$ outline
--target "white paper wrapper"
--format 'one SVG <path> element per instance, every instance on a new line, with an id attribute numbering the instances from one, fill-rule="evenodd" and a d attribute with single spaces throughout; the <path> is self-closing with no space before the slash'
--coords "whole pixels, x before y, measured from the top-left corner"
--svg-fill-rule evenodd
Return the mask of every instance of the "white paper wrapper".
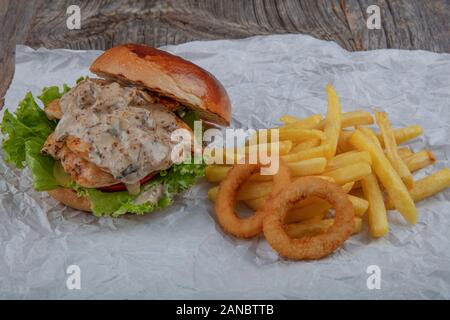
<path id="1" fill-rule="evenodd" d="M 0 164 L 0 298 L 157 298 L 271 298 L 276 299 L 331 298 L 371 298 L 450 298 L 450 190 L 418 204 L 420 218 L 416 226 L 407 225 L 397 213 L 390 213 L 390 232 L 386 237 L 376 240 L 370 238 L 366 231 L 349 239 L 342 248 L 324 260 L 308 262 L 293 262 L 279 259 L 263 239 L 243 241 L 224 234 L 215 222 L 213 211 L 206 195 L 209 184 L 202 182 L 179 198 L 171 208 L 141 217 L 132 216 L 120 219 L 98 218 L 66 208 L 47 196 L 32 189 L 29 172 L 12 170 L 1 158 Z M 437 164 L 420 172 L 419 177 L 449 165 L 450 147 L 450 55 L 418 51 L 384 50 L 350 53 L 335 44 L 299 35 L 284 35 L 237 40 L 187 43 L 165 49 L 196 63 L 213 73 L 226 87 L 233 103 L 233 127 L 258 128 L 276 125 L 279 117 L 285 114 L 303 116 L 326 111 L 325 83 L 332 83 L 338 92 L 345 111 L 377 107 L 389 112 L 394 127 L 421 123 L 426 133 L 411 144 L 416 151 L 425 148 L 431 149 L 439 160 Z M 88 75 L 88 67 L 100 51 L 35 50 L 18 45 L 14 79 L 6 97 L 6 107 L 13 110 L 28 90 L 37 95 L 44 86 L 67 83 L 72 86 L 79 76 Z M 66 286 L 68 265 L 78 265 L 81 270 L 81 290 L 68 290 Z M 381 290 L 369 290 L 366 283 L 369 276 L 366 271 L 370 264 L 381 268 Z"/>

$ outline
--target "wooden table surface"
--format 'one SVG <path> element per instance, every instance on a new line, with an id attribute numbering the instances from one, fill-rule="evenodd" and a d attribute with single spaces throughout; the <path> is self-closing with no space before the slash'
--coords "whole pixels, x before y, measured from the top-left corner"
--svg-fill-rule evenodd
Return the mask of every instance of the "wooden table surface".
<path id="1" fill-rule="evenodd" d="M 421 49 L 439 52 L 450 52 L 450 0 L 196 0 L 150 0 L 146 1 L 130 0 L 103 0 L 85 1 L 60 0 L 56 1 L 44 0 L 0 0 L 0 109 L 3 104 L 3 99 L 14 72 L 15 44 L 24 44 L 34 47 L 85 49 L 105 49 L 123 42 L 140 42 L 156 47 L 169 44 L 176 44 L 194 40 L 201 40 L 248 37 L 254 35 L 265 35 L 279 33 L 299 33 L 308 34 L 320 39 L 333 40 L 348 50 L 369 50 L 383 48 Z M 70 4 L 79 4 L 81 11 L 81 30 L 71 30 L 67 28 L 66 21 L 69 16 L 66 11 Z M 369 6 L 374 4 L 379 6 L 381 14 L 381 29 L 368 30 L 366 23 L 369 16 L 366 10 Z"/>

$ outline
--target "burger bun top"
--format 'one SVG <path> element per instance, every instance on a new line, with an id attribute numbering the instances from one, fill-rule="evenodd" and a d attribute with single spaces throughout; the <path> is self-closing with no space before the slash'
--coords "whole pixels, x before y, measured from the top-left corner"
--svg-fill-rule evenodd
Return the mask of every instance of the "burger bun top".
<path id="1" fill-rule="evenodd" d="M 103 78 L 115 80 L 131 84 L 148 90 L 177 101 L 187 107 L 194 109 L 199 115 L 201 119 L 220 125 L 229 126 L 231 118 L 231 107 L 230 100 L 224 87 L 212 74 L 189 61 L 161 50 L 138 44 L 124 44 L 109 49 L 99 56 L 90 67 L 90 71 Z"/>

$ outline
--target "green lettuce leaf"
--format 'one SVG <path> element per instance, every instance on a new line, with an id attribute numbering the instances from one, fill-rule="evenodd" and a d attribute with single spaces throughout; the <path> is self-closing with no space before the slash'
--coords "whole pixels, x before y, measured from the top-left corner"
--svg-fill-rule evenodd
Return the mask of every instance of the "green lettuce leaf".
<path id="1" fill-rule="evenodd" d="M 196 164 L 190 163 L 188 164 L 184 163 L 179 164 L 175 164 L 169 169 L 160 173 L 156 180 L 157 181 L 166 186 L 169 193 L 179 193 L 184 191 L 190 188 L 196 181 L 198 177 L 204 176 L 205 168 L 205 164 Z"/>
<path id="2" fill-rule="evenodd" d="M 188 108 L 184 107 L 177 110 L 178 117 L 179 116 L 193 131 L 194 129 L 194 122 L 200 120 L 200 116 L 199 116 L 198 112 L 197 112 L 191 108 Z"/>
<path id="3" fill-rule="evenodd" d="M 143 214 L 152 212 L 152 211 L 166 207 L 172 204 L 174 196 L 178 193 L 182 192 L 194 185 L 198 178 L 204 176 L 205 164 L 175 164 L 170 169 L 163 171 L 152 180 L 145 185 L 141 187 L 141 190 L 147 190 L 159 184 L 163 185 L 165 190 L 165 195 L 156 203 L 151 203 L 135 204 L 134 201 L 138 195 L 130 195 L 127 191 L 111 192 L 103 192 L 97 189 L 82 187 L 72 182 L 71 187 L 76 191 L 79 196 L 85 196 L 89 197 L 94 215 L 99 216 L 108 216 L 117 217 L 126 213 Z"/>
<path id="4" fill-rule="evenodd" d="M 26 162 L 27 166 L 30 170 L 33 180 L 33 186 L 35 190 L 40 191 L 45 191 L 57 188 L 59 186 L 53 174 L 53 168 L 55 161 L 52 157 L 39 154 L 42 147 L 42 143 L 36 139 L 31 139 L 25 142 L 25 150 Z"/>
<path id="5" fill-rule="evenodd" d="M 62 92 L 60 92 L 60 90 L 58 86 L 45 87 L 43 90 L 41 95 L 36 97 L 40 100 L 41 100 L 44 105 L 44 107 L 47 107 L 48 103 L 56 99 L 60 98 L 71 89 L 70 87 L 65 84 L 64 83 Z"/>
<path id="6" fill-rule="evenodd" d="M 43 110 L 38 107 L 30 91 L 19 104 L 17 111 L 13 115 L 7 110 L 5 110 L 2 122 L 0 125 L 1 131 L 7 137 L 2 140 L 2 145 L 7 163 L 12 163 L 19 168 L 24 168 L 26 157 L 26 142 L 32 140 L 43 145 L 48 135 L 53 132 L 56 126 L 56 122 L 48 119 Z"/>

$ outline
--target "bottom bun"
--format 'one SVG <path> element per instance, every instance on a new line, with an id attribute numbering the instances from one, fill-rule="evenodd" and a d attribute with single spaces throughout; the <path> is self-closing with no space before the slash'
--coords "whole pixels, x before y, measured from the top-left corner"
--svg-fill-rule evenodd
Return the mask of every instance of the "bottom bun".
<path id="1" fill-rule="evenodd" d="M 60 202 L 72 208 L 79 210 L 88 212 L 92 212 L 91 207 L 91 203 L 88 197 L 79 197 L 74 190 L 67 188 L 60 187 L 60 188 L 55 189 L 48 191 L 49 195 Z"/>

